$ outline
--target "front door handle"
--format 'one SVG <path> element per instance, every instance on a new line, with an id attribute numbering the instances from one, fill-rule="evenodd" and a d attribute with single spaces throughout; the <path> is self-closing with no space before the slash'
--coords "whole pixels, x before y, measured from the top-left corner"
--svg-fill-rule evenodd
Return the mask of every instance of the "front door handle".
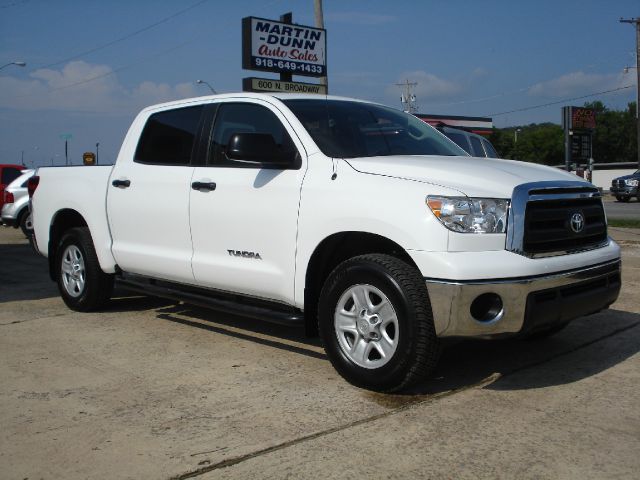
<path id="1" fill-rule="evenodd" d="M 196 181 L 191 184 L 192 189 L 197 190 L 203 192 L 212 191 L 216 189 L 216 183 L 214 182 L 200 182 Z"/>
<path id="2" fill-rule="evenodd" d="M 130 180 L 126 179 L 128 180 L 114 180 L 113 179 L 112 184 L 114 187 L 123 188 L 128 188 L 131 184 Z"/>

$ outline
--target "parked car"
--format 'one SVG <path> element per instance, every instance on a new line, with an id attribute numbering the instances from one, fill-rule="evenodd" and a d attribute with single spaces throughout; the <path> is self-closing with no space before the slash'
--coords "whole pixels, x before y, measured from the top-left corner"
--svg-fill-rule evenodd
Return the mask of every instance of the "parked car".
<path id="1" fill-rule="evenodd" d="M 4 203 L 0 214 L 2 221 L 5 225 L 17 228 L 20 227 L 27 237 L 32 233 L 32 226 L 29 205 L 29 197 L 27 187 L 28 181 L 33 175 L 36 170 L 23 170 L 23 173 L 7 186 L 3 194 Z"/>
<path id="2" fill-rule="evenodd" d="M 490 141 L 480 135 L 464 130 L 443 126 L 441 126 L 436 128 L 462 148 L 472 156 L 479 157 L 498 158 L 499 156 Z"/>
<path id="3" fill-rule="evenodd" d="M 14 180 L 20 176 L 25 167 L 20 165 L 10 164 L 0 164 L 0 210 L 2 207 L 4 202 L 3 198 L 3 194 L 7 186 Z"/>
<path id="4" fill-rule="evenodd" d="M 610 193 L 614 195 L 618 201 L 627 202 L 634 196 L 640 201 L 640 191 L 639 187 L 640 181 L 640 170 L 638 170 L 630 175 L 623 176 L 613 179 L 611 184 Z"/>
<path id="5" fill-rule="evenodd" d="M 557 332 L 574 319 L 606 308 L 617 299 L 621 285 L 620 247 L 609 238 L 600 192 L 593 185 L 567 172 L 537 164 L 489 158 L 479 161 L 426 123 L 409 114 L 370 102 L 316 95 L 248 93 L 244 92 L 177 101 L 144 109 L 132 123 L 114 166 L 41 168 L 29 179 L 36 249 L 48 259 L 50 274 L 68 308 L 79 311 L 98 310 L 108 302 L 115 282 L 129 289 L 280 323 L 305 326 L 308 333 L 320 333 L 328 357 L 339 373 L 356 385 L 380 391 L 397 391 L 425 378 L 437 364 L 441 338 L 463 337 L 544 336 Z"/>

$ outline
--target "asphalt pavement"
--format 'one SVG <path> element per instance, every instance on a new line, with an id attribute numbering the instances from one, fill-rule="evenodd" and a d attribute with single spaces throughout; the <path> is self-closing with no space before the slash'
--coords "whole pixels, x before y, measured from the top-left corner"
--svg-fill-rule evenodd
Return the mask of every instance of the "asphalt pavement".
<path id="1" fill-rule="evenodd" d="M 640 230 L 610 229 L 623 246 L 623 288 L 619 300 L 608 310 L 576 321 L 559 334 L 545 341 L 463 341 L 447 344 L 435 376 L 404 395 L 380 395 L 350 386 L 335 373 L 316 340 L 304 338 L 304 332 L 120 291 L 105 312 L 86 314 L 71 312 L 64 306 L 46 272 L 46 260 L 35 255 L 18 231 L 1 228 L 0 237 L 0 477 L 10 479 L 84 479 L 129 478 L 133 479 L 234 478 L 282 479 L 349 478 L 515 478 L 636 479 L 640 470 L 640 265 Z"/>
<path id="2" fill-rule="evenodd" d="M 640 220 L 640 201 L 636 198 L 631 199 L 629 202 L 617 202 L 614 197 L 606 196 L 604 204 L 606 213 L 608 218 L 625 219 L 631 219 Z"/>

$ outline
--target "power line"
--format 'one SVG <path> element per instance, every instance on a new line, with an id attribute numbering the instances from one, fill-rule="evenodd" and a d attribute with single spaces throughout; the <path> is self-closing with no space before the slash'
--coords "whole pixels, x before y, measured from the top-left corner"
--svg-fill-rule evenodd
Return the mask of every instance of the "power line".
<path id="1" fill-rule="evenodd" d="M 589 94 L 581 96 L 570 98 L 566 98 L 561 100 L 533 106 L 525 107 L 504 112 L 488 114 L 487 116 L 493 117 L 503 115 L 535 109 L 559 104 L 582 99 L 586 98 L 610 93 L 634 87 L 636 85 L 628 85 L 621 87 L 617 88 Z"/>
<path id="2" fill-rule="evenodd" d="M 210 0 L 201 0 L 162 19 L 126 35 L 93 48 L 55 62 L 34 68 L 32 71 L 37 69 L 48 68 L 56 66 L 101 50 L 123 41 L 127 40 L 158 26 L 199 6 Z"/>
<path id="3" fill-rule="evenodd" d="M 111 70 L 109 72 L 91 77 L 85 78 L 79 81 L 53 88 L 47 90 L 46 94 L 89 83 L 99 79 L 114 75 L 119 72 L 143 63 L 160 56 L 183 47 L 186 45 L 195 41 L 202 37 L 201 33 L 190 39 L 168 48 L 152 54 L 142 57 L 137 60 Z M 264 4 L 258 11 L 260 11 L 277 3 L 279 3 L 283 0 L 272 0 L 272 1 Z M 230 23 L 217 31 L 229 29 L 233 27 Z M 209 0 L 202 0 L 188 8 L 192 8 Z M 13 98 L 23 98 L 31 96 L 31 94 L 26 95 L 21 95 Z M 177 12 L 174 16 L 178 14 Z"/>

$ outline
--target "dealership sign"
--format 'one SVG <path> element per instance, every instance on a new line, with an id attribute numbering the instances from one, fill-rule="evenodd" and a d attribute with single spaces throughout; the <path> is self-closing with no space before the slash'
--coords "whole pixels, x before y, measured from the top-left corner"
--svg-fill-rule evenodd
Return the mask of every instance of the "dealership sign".
<path id="1" fill-rule="evenodd" d="M 306 93 L 327 95 L 327 87 L 324 85 L 308 83 L 284 81 L 272 79 L 250 77 L 243 79 L 243 91 L 264 92 Z"/>
<path id="2" fill-rule="evenodd" d="M 244 69 L 265 71 L 317 77 L 326 76 L 326 30 L 312 27 L 285 23 L 254 17 L 244 17 L 242 21 L 243 56 L 242 65 Z"/>

